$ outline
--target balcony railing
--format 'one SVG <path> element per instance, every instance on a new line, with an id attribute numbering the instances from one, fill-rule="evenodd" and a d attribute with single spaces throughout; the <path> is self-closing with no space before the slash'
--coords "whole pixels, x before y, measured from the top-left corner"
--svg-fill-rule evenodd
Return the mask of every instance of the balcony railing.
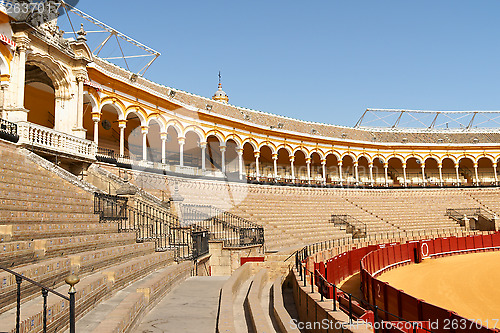
<path id="1" fill-rule="evenodd" d="M 61 153 L 82 158 L 88 160 L 96 160 L 97 145 L 92 141 L 80 138 L 70 135 L 42 126 L 28 122 L 21 121 L 17 123 L 17 130 L 19 137 L 19 143 L 36 148 L 51 151 L 57 153 Z"/>

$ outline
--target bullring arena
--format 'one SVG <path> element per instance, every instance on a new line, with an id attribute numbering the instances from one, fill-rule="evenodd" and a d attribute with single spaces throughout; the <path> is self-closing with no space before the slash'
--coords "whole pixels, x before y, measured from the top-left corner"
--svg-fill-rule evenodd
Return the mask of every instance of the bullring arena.
<path id="1" fill-rule="evenodd" d="M 500 156 L 498 129 L 472 126 L 475 118 L 485 115 L 475 112 L 467 127 L 449 129 L 441 127 L 406 129 L 395 126 L 403 116 L 432 115 L 435 125 L 445 112 L 394 110 L 366 110 L 355 128 L 308 122 L 230 105 L 221 83 L 211 99 L 155 83 L 99 57 L 90 47 L 85 27 L 94 24 L 156 56 L 160 54 L 73 7 L 66 5 L 65 10 L 85 21 L 70 39 L 61 34 L 55 17 L 48 21 L 24 21 L 4 8 L 0 13 L 0 243 L 0 332 L 373 332 L 497 332 L 498 326 L 498 251 L 500 247 L 500 193 L 497 167 Z M 394 113 L 398 120 L 392 127 L 374 128 L 364 125 L 368 114 Z M 341 282 L 358 281 L 354 287 Z"/>

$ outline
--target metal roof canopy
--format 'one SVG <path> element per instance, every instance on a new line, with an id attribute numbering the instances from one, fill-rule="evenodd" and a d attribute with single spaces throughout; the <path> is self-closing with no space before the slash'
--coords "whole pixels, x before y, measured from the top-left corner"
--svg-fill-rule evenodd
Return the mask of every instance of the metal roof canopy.
<path id="1" fill-rule="evenodd" d="M 477 110 L 469 111 L 436 111 L 416 110 L 394 109 L 374 109 L 368 108 L 356 123 L 355 128 L 380 128 L 397 130 L 400 129 L 409 129 L 413 128 L 417 129 L 440 130 L 456 130 L 469 131 L 475 129 L 496 128 L 500 128 L 500 111 L 481 111 Z"/>
<path id="2" fill-rule="evenodd" d="M 62 22 L 67 24 L 72 31 L 66 33 L 73 34 L 76 40 L 77 34 L 75 27 L 80 28 L 83 20 L 91 23 L 100 30 L 86 31 L 86 33 L 95 36 L 99 34 L 104 35 L 104 38 L 96 38 L 88 42 L 89 47 L 94 48 L 93 55 L 102 59 L 111 61 L 116 60 L 122 60 L 127 70 L 134 73 L 139 76 L 143 76 L 152 64 L 161 54 L 161 53 L 126 35 L 65 2 L 61 1 L 66 13 L 60 16 L 58 22 L 58 26 L 61 19 L 66 18 L 68 22 Z M 141 68 L 137 71 L 132 71 L 130 62 L 139 58 L 152 58 Z M 105 47 L 112 47 L 114 43 L 114 48 L 108 56 L 104 57 L 99 56 Z M 79 24 L 74 26 L 74 21 Z M 124 44 L 119 42 L 127 42 Z"/>

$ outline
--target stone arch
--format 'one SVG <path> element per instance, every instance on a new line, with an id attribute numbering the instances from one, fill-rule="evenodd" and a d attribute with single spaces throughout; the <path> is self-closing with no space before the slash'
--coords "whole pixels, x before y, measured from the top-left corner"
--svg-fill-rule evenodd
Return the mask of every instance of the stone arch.
<path id="1" fill-rule="evenodd" d="M 325 157 L 326 163 L 326 172 L 327 182 L 336 184 L 340 182 L 339 172 L 338 161 L 340 161 L 340 155 L 337 151 L 332 150 L 327 153 Z"/>
<path id="2" fill-rule="evenodd" d="M 358 176 L 360 184 L 370 184 L 371 182 L 369 168 L 370 170 L 369 166 L 371 159 L 368 155 L 364 154 L 359 154 L 358 157 L 357 161 L 358 165 Z"/>
<path id="3" fill-rule="evenodd" d="M 307 148 L 303 146 L 298 146 L 294 148 L 293 148 L 292 152 L 294 156 L 298 151 L 300 151 L 305 155 L 303 156 L 307 157 L 309 156 L 309 152 Z"/>
<path id="4" fill-rule="evenodd" d="M 166 126 L 167 122 L 166 121 L 161 115 L 156 113 L 157 114 L 150 114 L 147 118 L 146 126 L 150 126 L 150 125 L 153 120 L 157 122 L 160 127 L 160 133 L 165 133 L 166 131 Z"/>
<path id="5" fill-rule="evenodd" d="M 224 144 L 226 140 L 225 139 L 224 135 L 218 130 L 214 130 L 216 129 L 212 130 L 211 130 L 206 133 L 207 143 L 208 141 L 208 137 L 213 136 L 217 138 L 219 142 L 219 144 Z"/>
<path id="6" fill-rule="evenodd" d="M 109 97 L 102 99 L 100 104 L 99 107 L 99 112 L 101 112 L 102 108 L 107 105 L 111 105 L 115 109 L 119 116 L 120 121 L 121 120 L 125 120 L 126 119 L 125 110 L 126 108 L 124 104 L 119 100 L 115 98 L 114 98 Z"/>
<path id="7" fill-rule="evenodd" d="M 309 159 L 310 157 L 310 162 L 311 180 L 319 182 L 323 182 L 323 168 L 321 162 L 323 159 L 323 155 L 321 151 L 319 150 L 315 150 L 310 153 Z"/>
<path id="8" fill-rule="evenodd" d="M 230 134 L 226 137 L 225 141 L 225 145 L 227 146 L 227 143 L 231 140 L 235 142 L 237 146 L 237 148 L 241 148 L 242 146 L 242 140 L 238 135 L 234 134 Z"/>
<path id="9" fill-rule="evenodd" d="M 291 147 L 289 145 L 285 144 L 281 144 L 276 147 L 276 150 L 277 152 L 282 149 L 286 150 L 288 152 L 289 156 L 292 156 L 293 151 Z"/>
<path id="10" fill-rule="evenodd" d="M 239 138 L 235 135 L 232 135 L 227 137 L 224 143 L 226 147 L 225 156 L 225 167 L 226 173 L 228 177 L 232 176 L 231 178 L 235 179 L 239 179 L 239 160 L 238 156 L 237 151 L 240 147 L 240 143 L 238 141 Z"/>
<path id="11" fill-rule="evenodd" d="M 395 186 L 405 186 L 405 173 L 403 169 L 404 158 L 401 156 L 396 154 L 392 154 L 394 155 L 389 156 L 387 161 L 388 167 L 388 176 L 392 181 Z"/>
<path id="12" fill-rule="evenodd" d="M 422 156 L 418 154 L 410 154 L 405 157 L 405 161 L 407 164 L 409 160 L 413 158 L 418 160 L 422 162 L 424 161 L 424 160 Z"/>
<path id="13" fill-rule="evenodd" d="M 441 181 L 440 182 L 439 166 L 440 160 L 438 156 L 431 154 L 432 155 L 425 156 L 423 161 L 426 185 L 440 185 Z"/>
<path id="14" fill-rule="evenodd" d="M 200 143 L 203 142 L 205 142 L 206 138 L 205 134 L 204 134 L 202 129 L 194 125 L 188 125 L 184 130 L 183 136 L 186 137 L 187 137 L 188 133 L 193 133 L 197 136 Z"/>
<path id="15" fill-rule="evenodd" d="M 478 180 L 480 184 L 487 185 L 491 185 L 495 183 L 495 176 L 494 172 L 493 163 L 494 163 L 491 157 L 485 154 L 486 155 L 478 156 L 477 163 L 477 170 Z"/>
<path id="16" fill-rule="evenodd" d="M 148 133 L 146 136 L 147 140 L 146 145 L 147 143 L 147 160 L 150 161 L 159 163 L 162 162 L 162 151 L 161 134 L 163 131 L 163 125 L 161 121 L 158 117 L 150 117 L 147 119 Z"/>
<path id="17" fill-rule="evenodd" d="M 309 152 L 309 156 L 307 157 L 311 158 L 314 153 L 318 154 L 318 155 L 320 159 L 324 159 L 325 158 L 325 154 L 321 149 L 317 148 L 313 149 L 312 148 Z"/>
<path id="18" fill-rule="evenodd" d="M 202 159 L 201 143 L 204 142 L 204 136 L 200 134 L 198 130 L 194 127 L 190 127 L 185 130 L 183 135 L 185 139 L 185 143 L 183 148 L 184 150 L 184 165 L 198 168 L 202 168 L 202 164 L 201 157 Z"/>
<path id="19" fill-rule="evenodd" d="M 68 100 L 72 98 L 71 92 L 70 79 L 70 75 L 68 69 L 63 66 L 52 57 L 52 56 L 44 54 L 36 53 L 28 53 L 27 56 L 26 65 L 34 65 L 40 68 L 51 80 L 54 87 L 55 93 L 56 98 Z"/>
<path id="20" fill-rule="evenodd" d="M 265 141 L 261 143 L 260 144 L 258 148 L 259 152 L 263 147 L 268 147 L 270 150 L 272 154 L 276 153 L 276 150 L 274 145 L 269 141 Z"/>
<path id="21" fill-rule="evenodd" d="M 291 179 L 291 164 L 290 162 L 291 150 L 288 146 L 284 145 L 280 145 L 279 147 L 278 145 L 276 152 L 278 156 L 277 157 L 277 166 L 278 170 L 277 172 L 279 179 L 279 180 L 284 179 Z"/>
<path id="22" fill-rule="evenodd" d="M 458 157 L 459 175 L 461 179 L 461 183 L 465 185 L 471 185 L 476 182 L 475 181 L 475 175 L 474 164 L 476 159 L 472 156 L 467 154 L 464 154 Z"/>
<path id="23" fill-rule="evenodd" d="M 216 170 L 222 170 L 222 155 L 220 150 L 221 146 L 225 141 L 217 131 L 211 131 L 207 134 L 206 143 L 207 141 L 206 156 L 206 163 L 207 169 Z"/>
<path id="24" fill-rule="evenodd" d="M 455 165 L 456 163 L 455 157 L 451 155 L 447 155 L 442 157 L 440 162 L 442 166 L 442 172 L 443 184 L 449 186 L 456 185 L 457 181 Z"/>
<path id="25" fill-rule="evenodd" d="M 249 138 L 244 139 L 242 143 L 242 147 L 244 147 L 246 143 L 247 144 L 251 146 L 253 150 L 253 152 L 258 151 L 258 145 L 255 139 L 249 137 Z"/>
<path id="26" fill-rule="evenodd" d="M 2 76 L 5 75 L 11 76 L 11 62 L 12 56 L 9 50 L 3 45 L 1 45 L 0 48 L 1 48 L 0 57 L 0 73 Z M 8 55 L 6 58 L 6 54 Z"/>
<path id="27" fill-rule="evenodd" d="M 126 108 L 124 113 L 126 118 L 132 113 L 138 116 L 141 122 L 141 126 L 147 126 L 147 120 L 148 116 L 146 112 L 141 107 L 135 106 L 130 106 Z"/>

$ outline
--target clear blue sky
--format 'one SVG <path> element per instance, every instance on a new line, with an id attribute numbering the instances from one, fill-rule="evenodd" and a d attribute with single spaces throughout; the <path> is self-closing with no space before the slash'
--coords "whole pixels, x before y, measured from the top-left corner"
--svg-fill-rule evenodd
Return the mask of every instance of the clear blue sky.
<path id="1" fill-rule="evenodd" d="M 145 76 L 156 82 L 211 98 L 217 87 L 218 71 L 222 71 L 223 88 L 229 95 L 231 104 L 306 120 L 353 126 L 366 107 L 438 110 L 500 110 L 499 92 L 500 68 L 500 0 L 464 1 L 457 0 L 383 1 L 263 1 L 259 0 L 245 1 L 154 1 L 82 0 L 77 7 L 162 53 Z"/>

